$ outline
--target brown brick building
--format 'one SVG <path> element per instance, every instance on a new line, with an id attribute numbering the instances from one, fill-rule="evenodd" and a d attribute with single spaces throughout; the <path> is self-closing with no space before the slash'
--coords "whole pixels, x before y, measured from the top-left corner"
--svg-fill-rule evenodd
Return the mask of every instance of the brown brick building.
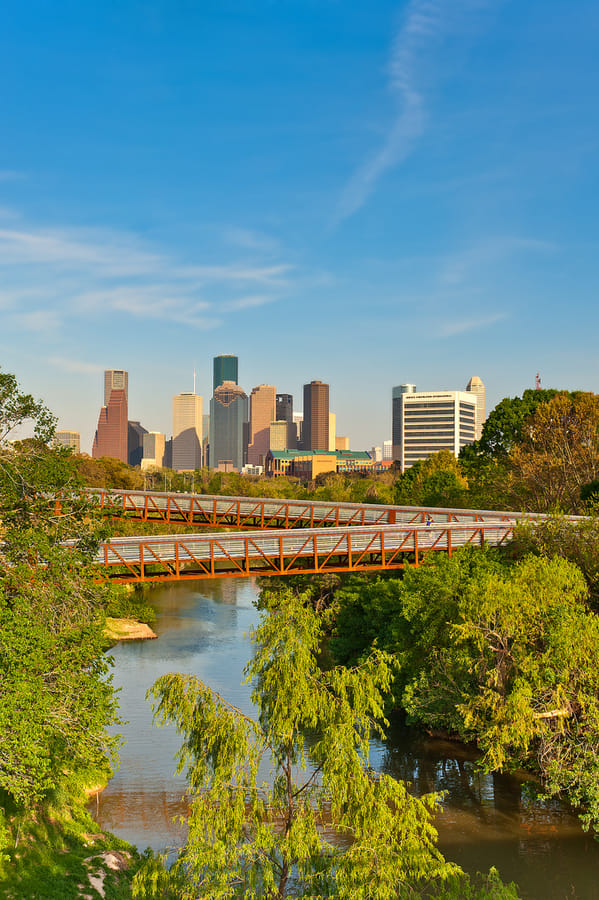
<path id="1" fill-rule="evenodd" d="M 275 420 L 276 410 L 276 387 L 263 384 L 253 389 L 250 396 L 250 417 L 249 430 L 248 463 L 252 465 L 264 465 L 264 459 L 270 447 L 270 425 Z"/>
<path id="2" fill-rule="evenodd" d="M 112 457 L 126 463 L 128 462 L 128 410 L 127 393 L 125 389 L 113 389 L 110 394 L 108 404 L 102 407 L 100 412 L 97 429 L 95 434 L 92 451 L 92 458 Z"/>
<path id="3" fill-rule="evenodd" d="M 309 384 L 304 385 L 303 437 L 302 446 L 303 450 L 329 451 L 329 385 L 316 379 Z"/>

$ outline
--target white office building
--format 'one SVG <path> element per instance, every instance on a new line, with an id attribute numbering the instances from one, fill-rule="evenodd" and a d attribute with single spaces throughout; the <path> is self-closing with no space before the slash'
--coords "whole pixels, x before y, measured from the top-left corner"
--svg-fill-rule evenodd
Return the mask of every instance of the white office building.
<path id="1" fill-rule="evenodd" d="M 449 450 L 457 457 L 462 447 L 473 442 L 475 438 L 477 403 L 477 395 L 469 391 L 439 391 L 417 392 L 414 384 L 405 384 L 393 388 L 393 459 L 399 461 L 402 473 L 416 462 L 424 459 L 441 450 Z"/>
<path id="2" fill-rule="evenodd" d="M 191 392 L 185 392 L 173 397 L 173 429 L 172 452 L 172 467 L 174 471 L 193 471 L 202 466 L 202 458 L 203 402 L 202 397 Z"/>

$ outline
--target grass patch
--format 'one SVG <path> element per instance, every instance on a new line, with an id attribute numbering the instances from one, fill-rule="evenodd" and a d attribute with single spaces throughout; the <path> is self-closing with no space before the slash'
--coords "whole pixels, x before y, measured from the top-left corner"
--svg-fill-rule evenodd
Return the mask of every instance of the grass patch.
<path id="1" fill-rule="evenodd" d="M 97 825 L 83 806 L 75 805 L 58 811 L 50 806 L 25 817 L 15 814 L 5 816 L 2 830 L 3 845 L 0 849 L 0 899 L 5 900 L 79 900 L 84 894 L 97 900 L 102 896 L 89 882 L 89 873 L 96 874 L 101 868 L 105 873 L 103 888 L 105 900 L 131 900 L 131 881 L 140 863 L 139 855 L 134 847 L 108 833 L 100 832 Z M 113 872 L 100 855 L 109 850 L 116 851 L 129 868 Z"/>

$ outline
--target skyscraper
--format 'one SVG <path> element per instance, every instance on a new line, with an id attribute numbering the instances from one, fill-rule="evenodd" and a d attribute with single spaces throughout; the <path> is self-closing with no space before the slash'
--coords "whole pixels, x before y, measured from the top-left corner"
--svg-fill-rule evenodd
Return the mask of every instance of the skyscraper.
<path id="1" fill-rule="evenodd" d="M 210 405 L 210 468 L 218 468 L 220 464 L 228 463 L 239 470 L 247 463 L 248 427 L 248 398 L 242 388 L 232 381 L 224 381 L 214 392 Z"/>
<path id="2" fill-rule="evenodd" d="M 275 451 L 282 451 L 288 449 L 288 435 L 289 423 L 284 420 L 280 421 L 273 421 L 270 425 L 270 445 L 269 449 Z"/>
<path id="3" fill-rule="evenodd" d="M 473 442 L 475 431 L 476 397 L 469 391 L 444 391 L 416 392 L 415 385 L 407 384 L 393 388 L 393 458 L 400 462 L 402 473 L 416 462 L 424 459 L 441 450 L 449 450 L 457 457 L 462 447 Z"/>
<path id="4" fill-rule="evenodd" d="M 304 386 L 303 434 L 302 449 L 311 450 L 328 451 L 329 447 L 329 385 L 318 380 L 316 380 Z"/>
<path id="5" fill-rule="evenodd" d="M 126 399 L 128 403 L 128 372 L 123 370 L 105 370 L 104 375 L 104 406 L 108 406 L 112 390 L 124 390 Z"/>
<path id="6" fill-rule="evenodd" d="M 286 440 L 284 449 L 292 449 L 296 448 L 298 444 L 297 435 L 297 426 L 294 420 L 293 407 L 293 396 L 289 394 L 278 393 L 276 396 L 276 422 L 285 421 L 288 423 Z"/>
<path id="7" fill-rule="evenodd" d="M 328 451 L 336 451 L 336 414 L 329 412 L 329 438 Z"/>
<path id="8" fill-rule="evenodd" d="M 472 376 L 469 381 L 466 387 L 466 391 L 470 392 L 476 395 L 476 408 L 475 431 L 475 441 L 480 439 L 485 419 L 485 387 L 481 379 L 477 376 Z"/>
<path id="9" fill-rule="evenodd" d="M 164 465 L 165 449 L 166 442 L 164 434 L 159 432 L 149 432 L 143 435 L 143 455 L 141 465 L 142 470 L 156 468 L 160 468 Z"/>
<path id="10" fill-rule="evenodd" d="M 134 466 L 141 465 L 141 461 L 143 457 L 143 438 L 147 431 L 139 421 L 128 421 L 128 461 L 129 465 Z"/>
<path id="11" fill-rule="evenodd" d="M 111 457 L 126 463 L 128 462 L 128 407 L 126 389 L 112 389 L 107 404 L 101 408 L 92 449 L 92 458 Z"/>
<path id="12" fill-rule="evenodd" d="M 226 381 L 230 381 L 236 384 L 238 383 L 238 357 L 234 355 L 221 355 L 213 358 L 213 392 Z"/>
<path id="13" fill-rule="evenodd" d="M 172 468 L 176 471 L 192 471 L 202 466 L 202 412 L 203 402 L 202 397 L 192 392 L 184 392 L 173 397 L 173 432 L 172 455 Z"/>
<path id="14" fill-rule="evenodd" d="M 276 387 L 269 385 L 260 385 L 252 390 L 250 398 L 249 440 L 247 460 L 250 465 L 263 465 L 265 457 L 269 449 L 270 439 L 270 424 L 275 421 L 276 399 Z"/>
<path id="15" fill-rule="evenodd" d="M 77 431 L 61 430 L 55 432 L 53 440 L 53 445 L 57 447 L 63 447 L 73 450 L 73 452 L 78 454 L 80 451 L 80 432 Z"/>

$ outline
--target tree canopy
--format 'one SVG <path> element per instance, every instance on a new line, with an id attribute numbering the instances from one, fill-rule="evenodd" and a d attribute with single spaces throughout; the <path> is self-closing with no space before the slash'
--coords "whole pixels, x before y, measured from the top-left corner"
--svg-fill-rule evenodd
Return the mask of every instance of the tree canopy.
<path id="1" fill-rule="evenodd" d="M 428 891 L 427 896 L 517 896 L 494 877 L 476 891 L 456 865 L 445 862 L 436 847 L 432 817 L 440 798 L 432 794 L 418 799 L 411 796 L 403 783 L 367 768 L 370 735 L 384 724 L 383 699 L 391 681 L 393 662 L 388 655 L 375 649 L 359 666 L 321 671 L 317 661 L 322 635 L 320 623 L 307 598 L 287 590 L 278 599 L 268 598 L 260 627 L 252 635 L 255 653 L 246 670 L 258 711 L 258 719 L 250 719 L 195 677 L 175 673 L 161 677 L 150 691 L 159 723 L 173 722 L 184 738 L 179 757 L 179 770 L 187 768 L 191 803 L 187 841 L 170 869 L 163 858 L 151 859 L 136 881 L 136 896 L 281 898 L 285 896 L 359 898 L 412 898 Z M 262 764 L 270 767 L 270 780 L 261 782 Z M 341 840 L 333 841 L 327 836 L 332 829 Z"/>
<path id="2" fill-rule="evenodd" d="M 110 747 L 115 743 L 107 737 L 106 725 L 115 719 L 115 705 L 104 656 L 103 611 L 111 590 L 97 584 L 97 572 L 90 559 L 102 531 L 97 530 L 84 501 L 69 490 L 79 483 L 68 451 L 48 448 L 43 441 L 52 437 L 54 419 L 41 403 L 22 393 L 14 376 L 0 375 L 0 420 L 4 441 L 0 446 L 0 526 L 3 535 L 0 550 L 0 788 L 12 803 L 28 809 L 51 791 L 88 771 L 107 770 Z M 10 444 L 5 439 L 28 418 L 37 437 Z M 64 494 L 60 509 L 56 507 L 54 495 L 61 490 Z M 62 543 L 70 537 L 75 542 L 68 550 Z"/>
<path id="3" fill-rule="evenodd" d="M 538 406 L 535 412 L 523 423 L 521 440 L 509 453 L 509 489 L 516 503 L 527 509 L 543 512 L 558 508 L 567 513 L 581 512 L 584 507 L 584 487 L 599 478 L 599 396 L 591 393 L 579 392 L 572 394 L 563 392 L 554 395 L 549 401 Z"/>

